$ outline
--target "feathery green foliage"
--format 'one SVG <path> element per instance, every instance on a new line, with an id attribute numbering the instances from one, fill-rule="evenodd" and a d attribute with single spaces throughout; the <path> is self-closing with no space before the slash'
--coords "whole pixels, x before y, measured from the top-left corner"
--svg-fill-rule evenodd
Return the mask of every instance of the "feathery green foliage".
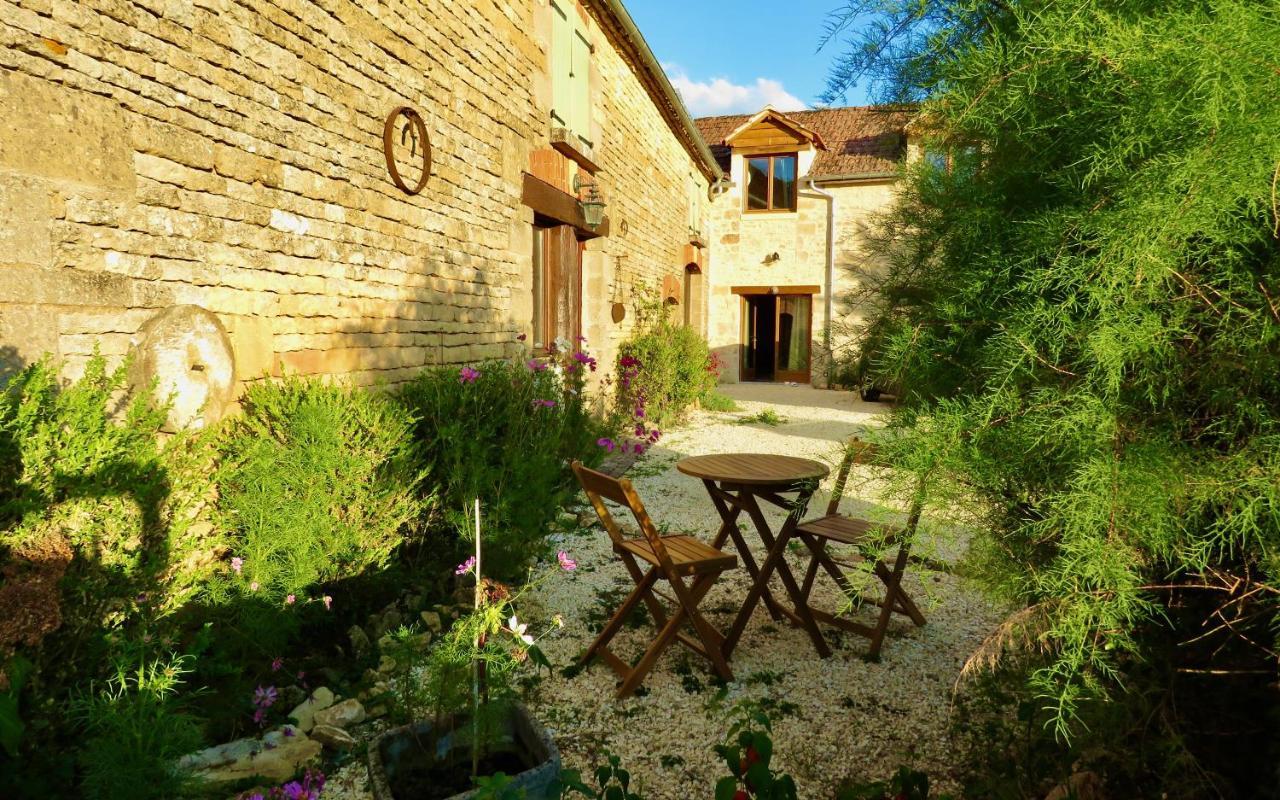
<path id="1" fill-rule="evenodd" d="M 929 149 L 952 153 L 948 170 L 927 159 L 912 166 L 877 243 L 889 271 L 877 284 L 873 324 L 882 342 L 880 377 L 904 388 L 904 403 L 894 416 L 899 456 L 918 467 L 936 466 L 935 500 L 972 511 L 989 580 L 1008 595 L 1045 610 L 1044 657 L 1033 662 L 1031 685 L 1059 737 L 1082 732 L 1101 698 L 1181 691 L 1185 699 L 1215 691 L 1253 709 L 1265 731 L 1265 706 L 1243 698 L 1275 698 L 1280 571 L 1280 92 L 1280 5 L 1229 0 L 1177 3 L 1136 0 L 995 3 L 946 0 L 857 2 L 832 20 L 835 31 L 861 13 L 876 19 L 831 75 L 833 98 L 859 78 L 877 79 L 886 100 L 927 98 L 918 124 Z M 1165 699 L 1150 716 L 1173 731 L 1188 730 Z M 1267 739 L 1249 737 L 1255 752 Z"/>
<path id="2" fill-rule="evenodd" d="M 385 564 L 423 513 L 424 501 L 417 492 L 422 478 L 412 435 L 413 418 L 387 395 L 313 379 L 295 377 L 252 385 L 244 395 L 244 414 L 235 419 L 224 446 L 225 460 L 219 505 L 221 521 L 229 533 L 233 555 L 243 559 L 242 574 L 228 576 L 228 589 L 239 595 L 251 594 L 277 602 L 289 595 L 304 597 L 323 584 L 360 574 L 364 569 Z"/>

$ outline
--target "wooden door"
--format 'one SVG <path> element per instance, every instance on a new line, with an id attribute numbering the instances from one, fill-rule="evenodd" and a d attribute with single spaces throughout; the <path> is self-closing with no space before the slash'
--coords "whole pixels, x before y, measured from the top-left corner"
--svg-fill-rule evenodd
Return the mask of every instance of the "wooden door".
<path id="1" fill-rule="evenodd" d="M 757 354 L 759 327 L 759 305 L 753 302 L 751 297 L 743 295 L 741 299 L 742 317 L 740 355 L 740 380 L 755 380 L 757 376 Z"/>
<path id="2" fill-rule="evenodd" d="M 811 371 L 812 295 L 797 294 L 793 295 L 778 295 L 776 304 L 774 329 L 775 337 L 774 379 L 781 382 L 809 383 Z"/>
<path id="3" fill-rule="evenodd" d="M 541 264 L 534 264 L 542 273 L 542 311 L 543 345 L 549 347 L 558 339 L 564 340 L 570 347 L 574 347 L 581 332 L 581 268 L 583 245 L 578 241 L 574 228 L 568 224 L 542 229 Z"/>

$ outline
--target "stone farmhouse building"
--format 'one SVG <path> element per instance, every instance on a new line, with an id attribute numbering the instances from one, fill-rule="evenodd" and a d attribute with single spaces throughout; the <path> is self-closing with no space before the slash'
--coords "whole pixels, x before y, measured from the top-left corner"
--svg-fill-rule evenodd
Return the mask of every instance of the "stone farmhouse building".
<path id="1" fill-rule="evenodd" d="M 905 111 L 873 108 L 692 119 L 620 0 L 262 0 L 138 0 L 133 3 L 8 0 L 0 27 L 0 379 L 48 353 L 74 378 L 97 349 L 114 361 L 134 350 L 163 389 L 183 398 L 191 419 L 232 401 L 243 382 L 284 374 L 341 376 L 362 385 L 398 383 L 425 367 L 537 353 L 556 340 L 586 339 L 602 364 L 611 364 L 634 322 L 633 301 L 655 294 L 713 343 L 729 380 L 781 380 L 824 384 L 834 297 L 847 285 L 843 265 L 859 258 L 860 224 L 892 195 L 894 171 L 906 152 Z"/>
<path id="2" fill-rule="evenodd" d="M 115 359 L 146 340 L 152 322 L 176 307 L 198 306 L 211 314 L 190 348 L 193 374 L 169 386 L 220 380 L 224 362 L 234 384 L 274 373 L 342 375 L 362 384 L 403 381 L 425 365 L 519 356 L 530 347 L 584 335 L 603 363 L 609 363 L 633 321 L 624 310 L 641 286 L 677 290 L 685 267 L 707 265 L 698 237 L 709 189 L 721 170 L 620 0 L 260 0 L 138 0 L 130 3 L 8 0 L 0 19 L 0 370 L 10 371 L 47 353 L 80 371 L 95 347 Z"/>
<path id="3" fill-rule="evenodd" d="M 855 286 L 851 267 L 866 267 L 865 234 L 870 215 L 891 201 L 900 163 L 920 149 L 907 138 L 911 109 L 883 107 L 832 108 L 783 114 L 767 106 L 756 114 L 702 118 L 696 121 L 727 177 L 713 192 L 708 218 L 713 266 L 704 279 L 708 339 L 724 366 L 722 380 L 763 380 L 825 385 L 830 353 L 839 347 L 840 296 Z"/>

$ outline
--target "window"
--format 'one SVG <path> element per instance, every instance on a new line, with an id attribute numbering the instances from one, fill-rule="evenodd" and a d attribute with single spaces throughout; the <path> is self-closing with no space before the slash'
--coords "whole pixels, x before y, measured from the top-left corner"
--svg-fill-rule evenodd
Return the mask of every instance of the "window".
<path id="1" fill-rule="evenodd" d="M 532 321 L 532 343 L 535 351 L 543 351 L 558 339 L 573 343 L 581 333 L 581 246 L 571 225 L 559 225 L 548 227 L 535 226 L 533 230 Z"/>
<path id="2" fill-rule="evenodd" d="M 750 156 L 746 158 L 747 184 L 746 205 L 747 211 L 796 211 L 797 156 L 793 154 L 782 155 Z"/>
<path id="3" fill-rule="evenodd" d="M 589 86 L 591 46 L 581 18 L 573 0 L 552 0 L 551 7 L 553 20 L 551 64 L 553 99 L 552 117 L 554 125 L 565 128 L 590 146 L 590 97 Z"/>

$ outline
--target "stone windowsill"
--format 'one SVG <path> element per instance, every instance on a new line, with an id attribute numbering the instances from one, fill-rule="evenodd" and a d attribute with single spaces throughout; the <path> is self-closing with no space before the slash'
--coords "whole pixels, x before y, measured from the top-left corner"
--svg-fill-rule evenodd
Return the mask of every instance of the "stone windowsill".
<path id="1" fill-rule="evenodd" d="M 599 171 L 598 158 L 593 147 L 565 127 L 553 127 L 551 132 L 550 143 L 552 147 L 562 154 L 574 161 L 586 171 L 593 174 Z"/>

